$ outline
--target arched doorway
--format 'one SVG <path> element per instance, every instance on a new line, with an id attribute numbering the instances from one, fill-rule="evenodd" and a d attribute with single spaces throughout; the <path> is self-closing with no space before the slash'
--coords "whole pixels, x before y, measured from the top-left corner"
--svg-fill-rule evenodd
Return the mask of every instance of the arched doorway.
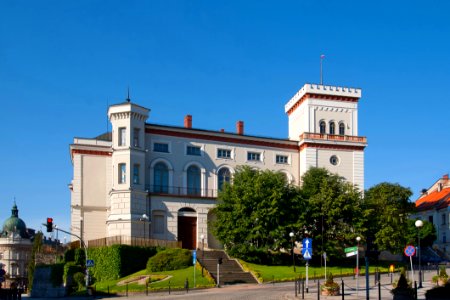
<path id="1" fill-rule="evenodd" d="M 182 248 L 189 249 L 196 249 L 197 231 L 197 217 L 195 209 L 185 207 L 178 211 L 178 241 L 182 241 Z"/>

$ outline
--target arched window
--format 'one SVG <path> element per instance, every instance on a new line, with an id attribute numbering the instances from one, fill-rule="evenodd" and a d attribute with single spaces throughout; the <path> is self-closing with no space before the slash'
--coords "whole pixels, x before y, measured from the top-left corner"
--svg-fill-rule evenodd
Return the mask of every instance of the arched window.
<path id="1" fill-rule="evenodd" d="M 320 127 L 320 134 L 325 134 L 326 132 L 326 125 L 325 121 L 320 121 L 319 125 Z"/>
<path id="2" fill-rule="evenodd" d="M 331 132 L 328 132 L 332 135 L 335 135 L 335 124 L 334 122 L 330 122 L 329 127 L 330 127 L 329 130 Z"/>
<path id="3" fill-rule="evenodd" d="M 154 192 L 161 193 L 168 193 L 169 177 L 169 173 L 167 165 L 162 162 L 158 162 L 154 167 L 154 183 L 153 181 L 154 188 Z"/>
<path id="4" fill-rule="evenodd" d="M 229 169 L 227 168 L 221 168 L 218 173 L 218 189 L 221 191 L 223 188 L 224 183 L 228 183 L 229 184 L 231 180 L 231 173 Z"/>
<path id="5" fill-rule="evenodd" d="M 195 165 L 191 165 L 187 170 L 187 194 L 190 195 L 200 195 L 201 193 L 201 173 L 200 169 L 196 166 Z"/>
<path id="6" fill-rule="evenodd" d="M 345 125 L 344 123 L 340 123 L 339 126 L 339 135 L 345 135 Z"/>

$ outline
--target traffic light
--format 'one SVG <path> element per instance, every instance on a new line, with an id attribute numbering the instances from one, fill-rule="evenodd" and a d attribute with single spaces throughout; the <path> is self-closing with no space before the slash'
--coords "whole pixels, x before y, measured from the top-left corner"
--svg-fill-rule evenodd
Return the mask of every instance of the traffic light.
<path id="1" fill-rule="evenodd" d="M 53 219 L 51 218 L 47 218 L 47 222 L 46 226 L 47 228 L 47 232 L 52 232 L 53 230 Z"/>

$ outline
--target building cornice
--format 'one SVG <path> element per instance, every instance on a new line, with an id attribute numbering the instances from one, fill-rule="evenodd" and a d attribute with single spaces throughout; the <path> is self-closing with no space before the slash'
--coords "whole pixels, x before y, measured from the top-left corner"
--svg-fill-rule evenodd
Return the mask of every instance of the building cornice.
<path id="1" fill-rule="evenodd" d="M 257 146 L 275 148 L 298 151 L 298 141 L 281 140 L 266 138 L 246 136 L 240 136 L 227 133 L 218 132 L 202 130 L 188 129 L 173 127 L 160 127 L 151 125 L 147 125 L 145 132 L 151 134 L 170 136 L 191 139 L 196 139 L 227 143 L 241 144 L 253 146 Z"/>
<path id="2" fill-rule="evenodd" d="M 307 142 L 300 145 L 300 151 L 302 151 L 306 149 L 306 148 L 323 149 L 343 150 L 348 151 L 364 151 L 365 147 L 365 145 L 358 146 L 352 145 L 347 145 L 331 144 L 321 143 L 311 142 Z"/>

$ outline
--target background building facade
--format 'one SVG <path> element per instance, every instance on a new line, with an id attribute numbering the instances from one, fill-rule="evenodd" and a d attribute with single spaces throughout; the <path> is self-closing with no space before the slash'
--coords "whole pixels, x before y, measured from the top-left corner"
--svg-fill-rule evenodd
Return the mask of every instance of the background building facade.
<path id="1" fill-rule="evenodd" d="M 263 170 L 268 169 L 284 173 L 288 182 L 300 185 L 302 175 L 311 167 L 323 167 L 342 176 L 348 181 L 364 189 L 364 149 L 367 143 L 366 138 L 358 135 L 358 102 L 361 96 L 361 89 L 311 84 L 305 84 L 284 107 L 289 120 L 289 139 L 281 139 L 244 135 L 244 122 L 238 120 L 235 133 L 197 129 L 192 127 L 192 116 L 186 115 L 183 127 L 161 125 L 146 123 L 151 110 L 129 101 L 109 107 L 108 116 L 112 126 L 112 132 L 93 139 L 75 138 L 70 150 L 74 173 L 71 185 L 71 231 L 87 240 L 116 236 L 138 237 L 182 241 L 184 248 L 197 248 L 202 234 L 206 245 L 212 248 L 221 247 L 208 229 L 208 222 L 214 219 L 211 209 L 215 206 L 218 192 L 224 182 L 230 182 L 237 167 L 245 165 Z"/>
<path id="2" fill-rule="evenodd" d="M 450 259 L 450 184 L 449 175 L 445 174 L 442 178 L 438 179 L 429 189 L 422 190 L 422 195 L 415 202 L 417 211 L 416 215 L 412 216 L 413 218 L 428 221 L 433 224 L 436 230 L 437 238 L 433 245 L 433 248 L 438 251 L 439 254 L 447 259 Z"/>

